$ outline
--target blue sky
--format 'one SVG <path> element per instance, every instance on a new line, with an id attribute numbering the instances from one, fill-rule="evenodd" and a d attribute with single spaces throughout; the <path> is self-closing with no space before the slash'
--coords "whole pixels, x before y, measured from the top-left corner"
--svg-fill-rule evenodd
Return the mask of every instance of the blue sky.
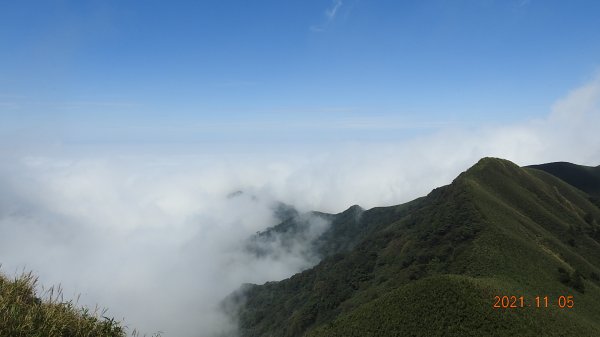
<path id="1" fill-rule="evenodd" d="M 399 139 L 453 125 L 478 125 L 521 121 L 546 115 L 554 101 L 595 74 L 600 61 L 600 4 L 596 1 L 483 0 L 477 1 L 368 1 L 364 0 L 220 1 L 17 1 L 0 3 L 0 111 L 3 121 L 0 131 L 4 142 L 53 140 L 68 143 L 100 143 L 274 141 Z"/>

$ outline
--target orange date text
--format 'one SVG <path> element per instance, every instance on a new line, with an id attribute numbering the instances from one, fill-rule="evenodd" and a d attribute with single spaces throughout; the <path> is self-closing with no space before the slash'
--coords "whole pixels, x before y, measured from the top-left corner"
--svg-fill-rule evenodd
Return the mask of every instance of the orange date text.
<path id="1" fill-rule="evenodd" d="M 547 308 L 554 307 L 562 309 L 570 309 L 575 307 L 573 295 L 567 295 L 555 297 L 543 296 L 537 296 L 533 298 L 527 298 L 524 296 L 514 296 L 516 295 L 509 296 L 503 295 L 505 296 L 495 296 L 492 307 L 495 309 L 507 309 L 526 308 L 530 307 L 537 308 Z"/>

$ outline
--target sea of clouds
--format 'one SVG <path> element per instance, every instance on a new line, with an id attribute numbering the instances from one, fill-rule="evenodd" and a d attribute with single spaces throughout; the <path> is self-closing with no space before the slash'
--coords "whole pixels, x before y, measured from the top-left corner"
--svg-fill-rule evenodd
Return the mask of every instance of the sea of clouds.
<path id="1" fill-rule="evenodd" d="M 546 117 L 508 125 L 461 128 L 449 127 L 398 142 L 357 142 L 317 147 L 304 151 L 268 152 L 257 149 L 249 153 L 239 154 L 192 151 L 185 154 L 162 151 L 139 153 L 112 151 L 101 152 L 21 151 L 4 148 L 0 154 L 0 261 L 3 273 L 13 275 L 23 270 L 32 270 L 44 285 L 61 284 L 68 299 L 80 294 L 80 304 L 94 307 L 96 303 L 109 308 L 108 315 L 125 319 L 126 324 L 147 333 L 163 331 L 163 336 L 206 337 L 225 331 L 235 331 L 235 324 L 219 311 L 220 301 L 243 283 L 259 283 L 286 278 L 314 263 L 296 250 L 284 250 L 259 258 L 244 250 L 244 239 L 278 222 L 272 211 L 273 202 L 280 201 L 296 206 L 301 211 L 314 210 L 337 213 L 354 204 L 364 207 L 398 204 L 426 194 L 433 188 L 450 183 L 455 176 L 485 156 L 502 157 L 523 165 L 555 161 L 567 161 L 595 166 L 600 164 L 600 77 L 596 77 L 556 102 Z M 232 198 L 231 193 L 239 190 L 245 192 Z"/>

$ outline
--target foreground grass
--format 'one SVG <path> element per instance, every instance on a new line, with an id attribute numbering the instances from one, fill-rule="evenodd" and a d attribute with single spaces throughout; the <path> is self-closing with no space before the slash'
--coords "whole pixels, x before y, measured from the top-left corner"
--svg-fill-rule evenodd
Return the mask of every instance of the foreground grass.
<path id="1" fill-rule="evenodd" d="M 64 302 L 61 289 L 53 287 L 46 291 L 40 296 L 36 293 L 37 283 L 37 277 L 28 272 L 18 277 L 11 279 L 0 273 L 0 336 L 21 337 L 51 337 L 55 336 L 66 337 L 93 337 L 97 336 L 108 337 L 126 337 L 126 332 L 121 322 L 116 321 L 112 318 L 104 317 L 106 311 L 97 309 L 92 311 L 86 308 L 80 308 L 71 300 Z M 138 335 L 134 330 L 133 335 Z"/>

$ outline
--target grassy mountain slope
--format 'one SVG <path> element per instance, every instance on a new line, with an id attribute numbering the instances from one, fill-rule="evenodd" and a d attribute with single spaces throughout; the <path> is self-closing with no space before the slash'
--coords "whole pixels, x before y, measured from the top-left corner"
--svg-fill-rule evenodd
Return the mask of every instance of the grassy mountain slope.
<path id="1" fill-rule="evenodd" d="M 581 190 L 587 193 L 591 196 L 597 199 L 600 199 L 600 166 L 593 167 L 573 164 L 566 162 L 556 162 L 547 164 L 533 165 L 528 167 L 544 171 L 553 175 Z"/>
<path id="2" fill-rule="evenodd" d="M 589 201 L 586 194 L 551 175 L 536 169 L 521 168 L 505 160 L 485 158 L 455 179 L 452 184 L 432 191 L 427 197 L 399 206 L 373 209 L 362 212 L 359 223 L 363 238 L 349 250 L 331 255 L 312 268 L 283 281 L 249 286 L 229 299 L 241 305 L 237 315 L 242 336 L 445 336 L 484 335 L 503 336 L 513 333 L 520 335 L 600 336 L 600 249 L 600 210 Z M 549 296 L 550 308 L 492 309 L 495 295 L 522 296 L 530 306 L 536 296 Z M 557 297 L 573 295 L 575 308 L 561 310 L 555 306 Z"/>
<path id="3" fill-rule="evenodd" d="M 36 280 L 30 273 L 15 279 L 11 280 L 0 274 L 0 336 L 15 337 L 35 337 L 39 336 L 50 337 L 61 337 L 65 336 L 72 337 L 123 337 L 127 335 L 125 331 L 116 320 L 101 317 L 104 312 L 90 312 L 84 309 L 79 309 L 71 302 L 63 302 L 60 292 L 55 293 L 46 300 L 41 300 L 35 293 Z"/>
<path id="4" fill-rule="evenodd" d="M 277 243 L 284 247 L 291 247 L 297 241 L 303 241 L 308 243 L 307 255 L 315 255 L 319 260 L 328 257 L 351 250 L 368 236 L 378 229 L 377 224 L 386 223 L 400 217 L 414 209 L 420 199 L 412 202 L 389 208 L 384 207 L 376 208 L 366 211 L 359 206 L 355 205 L 340 213 L 334 214 L 319 212 L 300 213 L 288 205 L 281 204 L 277 207 L 287 209 L 284 217 L 279 216 L 282 222 L 252 237 L 248 242 L 247 249 L 258 256 L 269 254 L 270 243 Z M 321 232 L 313 229 L 320 225 L 325 229 Z"/>

